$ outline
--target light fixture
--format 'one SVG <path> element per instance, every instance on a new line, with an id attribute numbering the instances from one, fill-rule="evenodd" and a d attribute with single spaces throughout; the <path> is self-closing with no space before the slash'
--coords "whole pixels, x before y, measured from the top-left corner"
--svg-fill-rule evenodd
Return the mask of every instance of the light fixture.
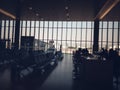
<path id="1" fill-rule="evenodd" d="M 64 8 L 67 10 L 70 8 L 67 6 Z"/>
<path id="2" fill-rule="evenodd" d="M 36 16 L 39 16 L 38 12 L 37 14 L 36 12 Z"/>
<path id="3" fill-rule="evenodd" d="M 29 10 L 32 10 L 34 8 L 30 7 L 29 6 Z"/>
<path id="4" fill-rule="evenodd" d="M 116 5 L 120 2 L 120 0 L 108 0 L 104 5 L 97 15 L 96 15 L 95 19 L 100 19 L 100 20 L 104 18 Z"/>
<path id="5" fill-rule="evenodd" d="M 2 9 L 0 9 L 0 13 L 1 13 L 13 19 L 16 19 L 15 15 L 12 14 Z"/>

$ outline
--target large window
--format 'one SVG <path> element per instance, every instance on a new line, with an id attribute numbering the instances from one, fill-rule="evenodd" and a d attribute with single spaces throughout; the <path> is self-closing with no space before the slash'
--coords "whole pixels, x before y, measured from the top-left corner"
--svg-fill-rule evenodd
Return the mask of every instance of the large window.
<path id="1" fill-rule="evenodd" d="M 99 27 L 99 49 L 103 48 L 110 49 L 110 48 L 117 49 L 119 50 L 120 46 L 120 39 L 119 41 L 120 35 L 120 22 L 116 21 L 107 21 L 109 22 L 104 21 L 102 22 L 101 20 Z"/>
<path id="2" fill-rule="evenodd" d="M 36 40 L 37 39 L 38 39 L 48 43 L 50 40 L 54 40 L 55 47 L 59 50 L 60 49 L 60 45 L 62 45 L 62 49 L 64 53 L 72 53 L 72 51 L 77 49 L 78 48 L 88 48 L 89 51 L 92 52 L 93 40 L 93 34 L 94 26 L 94 22 L 90 21 L 33 21 L 27 20 L 29 21 L 21 20 L 20 23 L 20 37 L 23 36 L 34 36 Z M 2 20 L 1 31 L 1 39 L 10 39 L 11 43 L 11 46 L 14 42 L 15 30 L 15 21 L 11 20 Z M 21 38 L 20 39 L 21 41 Z"/>

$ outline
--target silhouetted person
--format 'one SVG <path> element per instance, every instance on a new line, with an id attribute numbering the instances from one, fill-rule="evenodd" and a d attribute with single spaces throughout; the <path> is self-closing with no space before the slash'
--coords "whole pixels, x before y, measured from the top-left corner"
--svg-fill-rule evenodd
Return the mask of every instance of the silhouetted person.
<path id="1" fill-rule="evenodd" d="M 110 49 L 109 52 L 109 59 L 113 61 L 113 74 L 116 79 L 117 84 L 118 83 L 119 71 L 119 56 L 117 51 L 112 49 Z"/>

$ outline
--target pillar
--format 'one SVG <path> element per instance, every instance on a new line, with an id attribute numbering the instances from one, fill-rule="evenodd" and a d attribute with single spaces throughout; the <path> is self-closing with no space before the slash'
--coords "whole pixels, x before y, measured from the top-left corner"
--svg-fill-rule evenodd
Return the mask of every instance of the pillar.
<path id="1" fill-rule="evenodd" d="M 21 9 L 20 11 L 21 7 L 21 1 L 19 0 L 17 0 L 17 2 L 16 6 L 17 4 L 16 9 L 16 17 L 15 30 L 15 44 L 14 48 L 17 49 L 19 49 L 19 41 L 20 37 L 19 39 L 20 31 L 20 13 Z"/>
<path id="2" fill-rule="evenodd" d="M 98 19 L 94 21 L 94 34 L 93 39 L 94 37 L 93 42 L 93 53 L 98 51 L 99 49 L 99 20 Z"/>

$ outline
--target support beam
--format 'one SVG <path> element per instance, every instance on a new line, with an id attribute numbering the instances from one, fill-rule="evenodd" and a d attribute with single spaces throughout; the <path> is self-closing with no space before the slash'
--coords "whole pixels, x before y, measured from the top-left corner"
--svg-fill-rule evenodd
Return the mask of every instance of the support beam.
<path id="1" fill-rule="evenodd" d="M 12 14 L 0 8 L 0 13 L 4 14 L 4 15 L 9 17 L 13 19 L 16 19 L 16 17 Z"/>
<path id="2" fill-rule="evenodd" d="M 107 0 L 107 1 L 100 10 L 96 16 L 94 20 L 99 19 L 100 20 L 104 18 L 116 5 L 120 2 L 120 0 Z"/>
<path id="3" fill-rule="evenodd" d="M 95 20 L 94 23 L 94 35 L 93 48 L 93 53 L 97 52 L 99 48 L 99 42 L 98 44 L 99 38 L 99 20 Z"/>
<path id="4" fill-rule="evenodd" d="M 17 0 L 16 13 L 16 18 L 15 31 L 15 44 L 14 48 L 17 49 L 19 49 L 19 45 L 20 33 L 20 20 L 21 8 L 21 4 L 20 0 Z"/>
<path id="5" fill-rule="evenodd" d="M 0 40 L 1 38 L 1 32 L 2 24 L 2 20 L 0 20 Z"/>

